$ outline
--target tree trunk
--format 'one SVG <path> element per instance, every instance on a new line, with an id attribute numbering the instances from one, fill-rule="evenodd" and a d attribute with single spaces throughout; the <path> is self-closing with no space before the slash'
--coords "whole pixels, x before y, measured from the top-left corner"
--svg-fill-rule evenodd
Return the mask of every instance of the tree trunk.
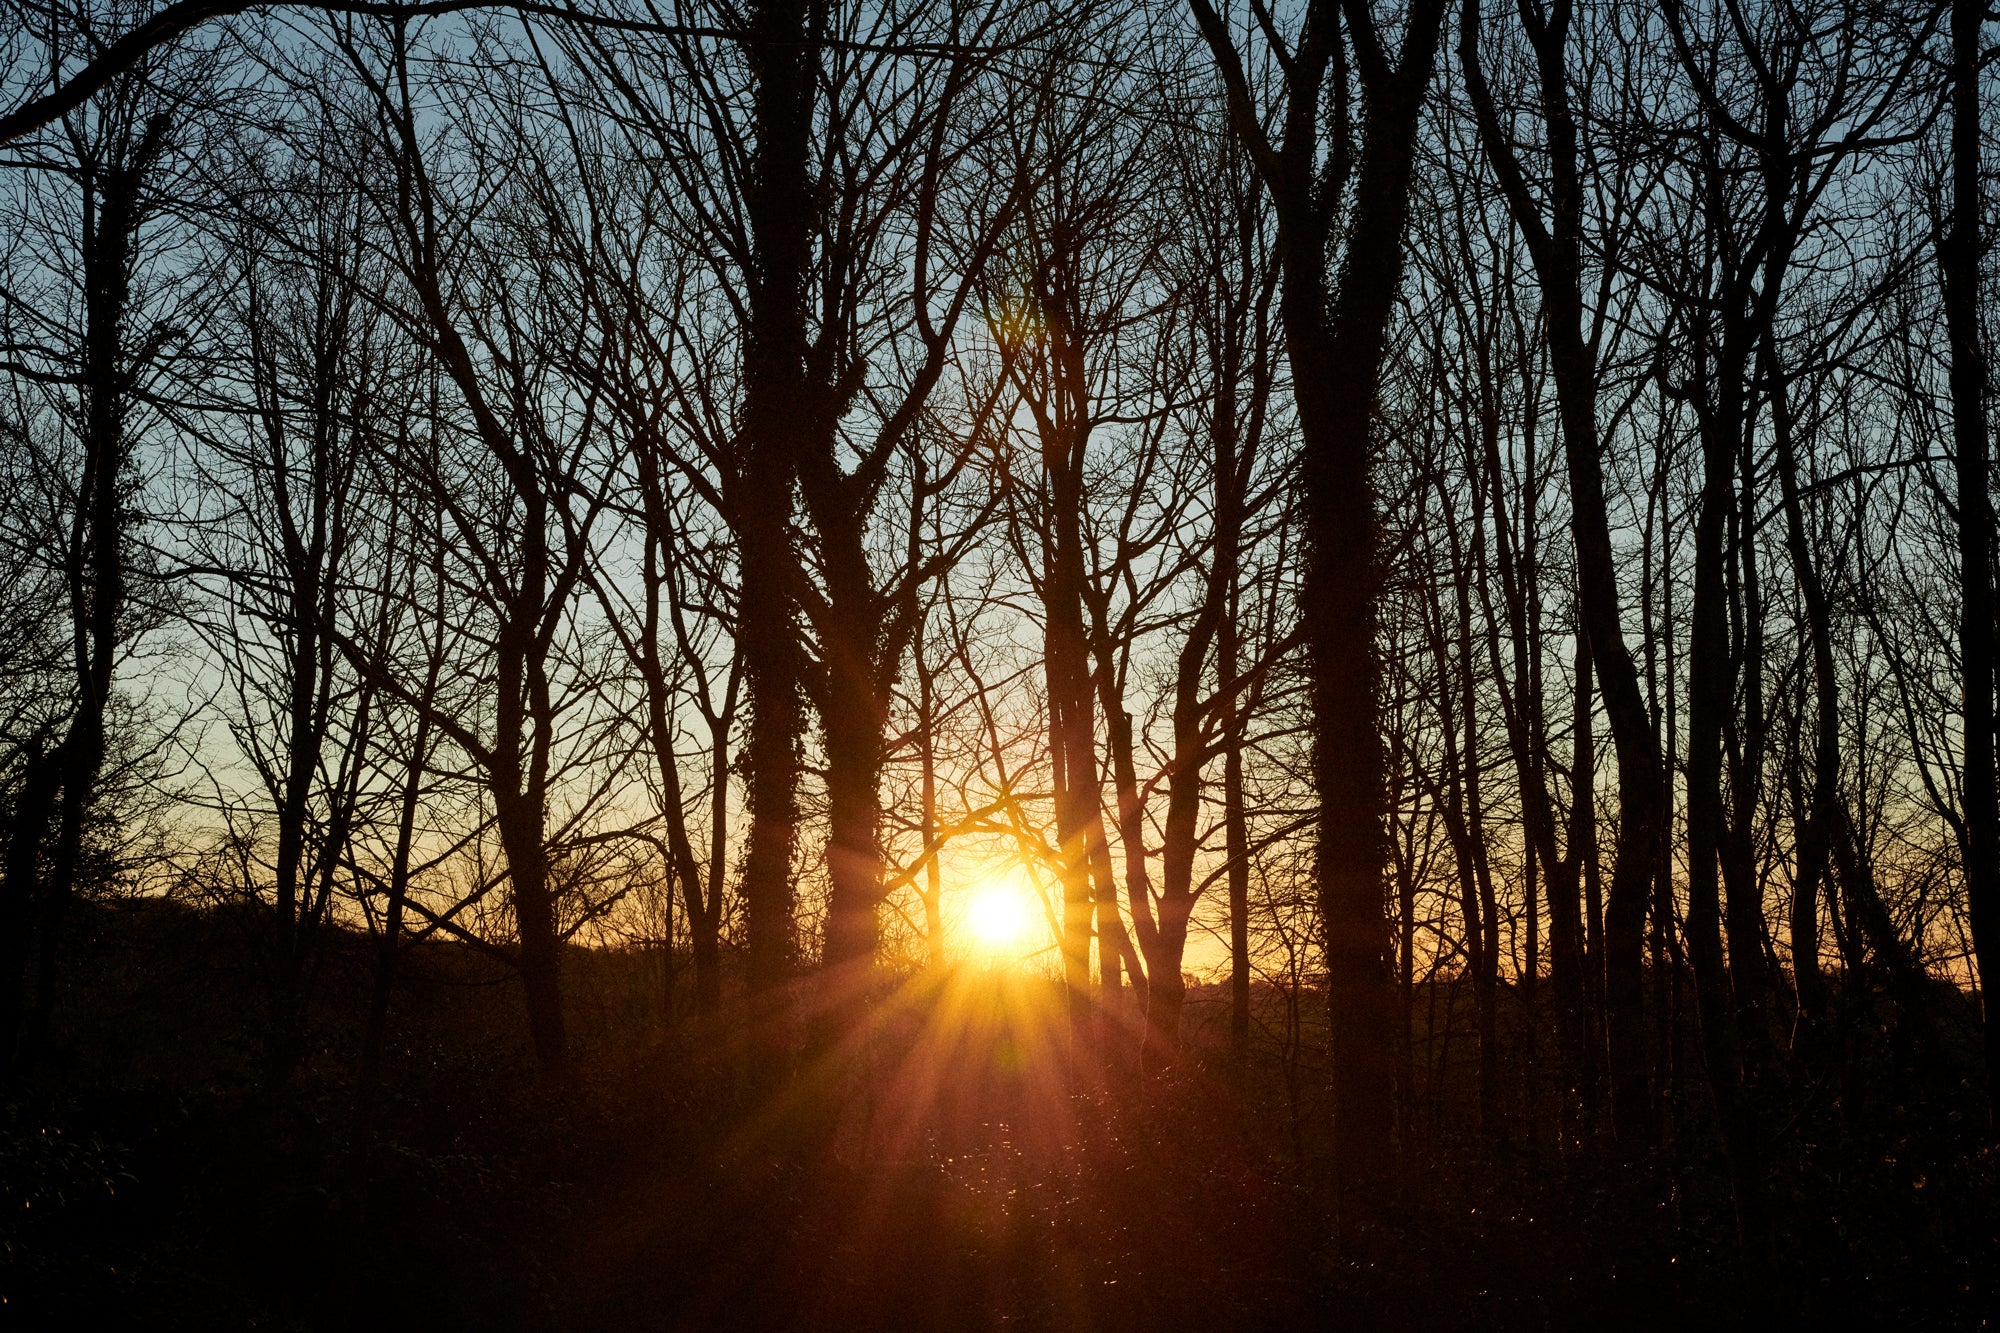
<path id="1" fill-rule="evenodd" d="M 36 943 L 36 980 L 23 1060 L 31 1063 L 43 1042 L 56 1001 L 63 919 L 75 889 L 86 818 L 106 754 L 106 718 L 125 597 L 125 512 L 120 491 L 129 448 L 124 427 L 132 376 L 123 328 L 130 303 L 133 248 L 145 209 L 142 198 L 146 175 L 164 145 L 168 124 L 164 115 L 154 117 L 121 160 L 83 170 L 84 230 L 81 259 L 86 321 L 83 338 L 84 458 L 63 565 L 69 597 L 75 695 L 68 731 L 47 760 L 54 790 L 55 837 L 42 876 L 33 930 Z"/>
<path id="2" fill-rule="evenodd" d="M 1082 503 L 1077 489 L 1056 477 L 1051 517 L 1056 529 L 1051 565 L 1044 578 L 1044 650 L 1059 862 L 1063 899 L 1060 945 L 1072 1045 L 1091 1031 L 1090 957 L 1095 901 L 1092 860 L 1095 847 L 1102 839 L 1102 822 L 1097 775 L 1092 695 L 1087 678 L 1081 605 L 1081 559 L 1079 539 L 1065 527 L 1080 521 L 1080 509 L 1064 507 Z"/>
<path id="3" fill-rule="evenodd" d="M 1812 783 L 1805 814 L 1797 829 L 1793 903 L 1790 915 L 1790 940 L 1798 1008 L 1796 1022 L 1799 1043 L 1805 1044 L 1823 1017 L 1828 998 L 1820 964 L 1819 899 L 1828 866 L 1840 763 L 1838 693 L 1827 599 L 1806 529 L 1790 407 L 1774 354 L 1767 352 L 1765 371 L 1768 379 L 1787 546 L 1804 607 L 1813 666 L 1815 720 Z"/>
<path id="4" fill-rule="evenodd" d="M 877 642 L 882 616 L 871 586 L 860 519 L 844 486 L 832 478 L 807 481 L 808 507 L 819 531 L 828 611 L 820 632 L 825 673 L 825 706 L 822 719 L 829 815 L 828 867 L 831 886 L 827 917 L 825 965 L 840 1003 L 860 999 L 878 946 L 881 872 L 878 844 L 879 788 L 886 709 L 877 689 Z"/>
<path id="5" fill-rule="evenodd" d="M 1527 241 L 1541 290 L 1567 464 L 1580 603 L 1617 756 L 1620 818 L 1610 893 L 1604 919 L 1604 1011 L 1616 1133 L 1631 1144 L 1644 1143 L 1652 1134 L 1643 1006 L 1644 930 L 1661 837 L 1662 761 L 1622 626 L 1596 416 L 1598 387 L 1594 352 L 1584 335 L 1582 188 L 1579 170 L 1578 127 L 1570 106 L 1565 63 L 1569 10 L 1558 7 L 1545 24 L 1528 10 L 1521 10 L 1537 59 L 1544 137 L 1550 171 L 1546 225 L 1499 119 L 1478 62 L 1478 0 L 1465 0 L 1461 25 L 1461 57 L 1486 154 L 1493 163 L 1516 223 Z"/>
<path id="6" fill-rule="evenodd" d="M 1372 470 L 1373 430 L 1389 323 L 1401 281 L 1417 123 L 1442 27 L 1443 3 L 1418 3 L 1407 18 L 1397 69 L 1370 73 L 1364 60 L 1365 126 L 1346 252 L 1322 359 L 1294 366 L 1303 449 L 1306 561 L 1303 585 L 1315 740 L 1313 768 L 1319 808 L 1318 863 L 1330 977 L 1336 1130 L 1335 1171 L 1350 1202 L 1368 1199 L 1392 1154 L 1393 1082 L 1397 1029 L 1405 1023 L 1391 975 L 1385 876 L 1386 778 L 1380 724 L 1380 675 L 1377 611 L 1382 577 L 1379 524 Z M 1283 302 L 1288 327 L 1298 320 L 1293 308 L 1307 293 L 1288 277 Z M 1365 5 L 1347 4 L 1345 20 L 1358 28 Z M 1288 269 L 1307 256 L 1287 253 Z"/>
<path id="7" fill-rule="evenodd" d="M 1251 968 L 1249 948 L 1249 843 L 1243 759 L 1247 714 L 1239 678 L 1241 656 L 1240 563 L 1242 487 L 1232 484 L 1228 495 L 1232 502 L 1218 518 L 1216 568 L 1223 589 L 1224 613 L 1218 632 L 1217 682 L 1222 693 L 1221 738 L 1223 749 L 1223 807 L 1229 930 L 1231 1011 L 1230 1033 L 1232 1057 L 1240 1064 L 1247 1057 L 1251 1022 Z"/>
<path id="8" fill-rule="evenodd" d="M 912 653 L 919 686 L 918 720 L 921 772 L 920 838 L 925 857 L 924 867 L 925 881 L 921 894 L 925 916 L 926 962 L 930 969 L 941 972 L 947 965 L 942 907 L 942 887 L 936 816 L 935 673 L 925 657 L 925 618 L 919 618 L 915 625 Z"/>
<path id="9" fill-rule="evenodd" d="M 1595 835 L 1595 758 L 1593 674 L 1587 630 L 1578 623 L 1573 654 L 1574 693 L 1572 711 L 1571 802 L 1567 857 L 1559 872 L 1553 865 L 1546 874 L 1551 920 L 1551 968 L 1565 1043 L 1582 1089 L 1594 1088 L 1598 1074 L 1597 1048 L 1586 1037 L 1595 987 L 1589 986 L 1587 960 L 1602 956 L 1586 944 L 1601 943 L 1601 913 L 1593 907 L 1588 925 L 1582 914 L 1581 889 L 1586 867 L 1594 863 Z"/>
<path id="10" fill-rule="evenodd" d="M 29 750 L 20 795 L 13 810 L 6 850 L 4 898 L 0 900 L 0 1036 L 0 1078 L 12 1075 L 25 1061 L 23 1042 L 29 1005 L 28 987 L 41 901 L 44 851 L 59 794 L 55 762 L 36 745 Z"/>
<path id="11" fill-rule="evenodd" d="M 744 751 L 750 826 L 741 877 L 748 924 L 748 975 L 753 992 L 769 993 L 790 977 L 795 955 L 793 857 L 797 833 L 803 714 L 800 694 L 803 668 L 794 584 L 798 576 L 792 518 L 802 419 L 813 407 L 806 369 L 807 344 L 805 288 L 810 261 L 812 208 L 808 158 L 815 53 L 807 38 L 807 0 L 762 0 L 751 8 L 747 50 L 754 80 L 755 155 L 746 199 L 753 233 L 753 272 L 748 275 L 750 314 L 744 349 L 741 460 L 732 498 L 741 567 L 738 634 L 743 653 L 750 718 Z"/>
<path id="12" fill-rule="evenodd" d="M 658 456 L 644 444 L 637 453 L 645 521 L 643 621 L 636 656 L 646 693 L 647 731 L 661 792 L 661 813 L 666 827 L 669 892 L 666 932 L 666 1000 L 670 1027 L 674 984 L 672 884 L 678 883 L 688 922 L 698 1013 L 712 1016 L 720 1006 L 719 941 L 721 879 L 714 864 L 706 885 L 689 833 L 686 802 L 674 740 L 672 687 L 659 644 L 664 631 L 663 602 L 669 563 L 676 558 L 673 524 Z M 726 802 L 727 768 L 717 772 L 714 799 L 719 810 Z"/>
<path id="13" fill-rule="evenodd" d="M 1695 527 L 1693 608 L 1689 639 L 1687 784 L 1688 920 L 1689 955 L 1695 971 L 1702 1037 L 1719 1109 L 1726 1119 L 1734 1116 L 1734 1093 L 1739 1080 L 1729 968 L 1723 955 L 1721 860 L 1727 825 L 1722 791 L 1723 731 L 1731 700 L 1734 673 L 1729 659 L 1724 580 L 1724 528 L 1734 501 L 1732 481 L 1733 452 L 1703 429 L 1704 479 Z"/>
<path id="14" fill-rule="evenodd" d="M 422 789 L 422 777 L 428 759 L 429 715 L 420 713 L 401 800 L 384 910 L 363 1033 L 356 1078 L 356 1117 L 364 1139 L 373 1120 L 376 1091 L 379 1085 L 396 974 L 401 960 L 401 946 L 417 811 Z M 426 687 L 426 696 L 434 691 L 442 656 L 434 654 Z"/>
<path id="15" fill-rule="evenodd" d="M 565 1072 L 568 1056 L 560 977 L 560 948 L 554 902 L 548 886 L 548 865 L 541 811 L 533 801 L 518 797 L 501 802 L 496 821 L 507 857 L 519 939 L 518 956 L 530 1033 L 540 1064 L 547 1075 L 558 1078 Z"/>
<path id="16" fill-rule="evenodd" d="M 1403 25 L 1403 50 L 1392 66 L 1386 59 L 1370 8 L 1363 3 L 1309 4 L 1297 49 L 1286 64 L 1282 143 L 1268 141 L 1226 26 L 1208 0 L 1193 0 L 1204 38 L 1223 67 L 1234 127 L 1271 189 L 1278 218 L 1281 318 L 1292 368 L 1301 450 L 1305 559 L 1302 600 L 1314 738 L 1312 769 L 1317 802 L 1316 857 L 1329 980 L 1336 1175 L 1343 1197 L 1362 1214 L 1379 1196 L 1378 1179 L 1391 1160 L 1399 1003 L 1390 964 L 1391 931 L 1386 909 L 1386 779 L 1380 727 L 1380 663 L 1376 633 L 1381 570 L 1372 460 L 1373 432 L 1388 325 L 1401 281 L 1417 121 L 1442 29 L 1442 0 L 1419 0 Z M 1357 34 L 1364 121 L 1337 299 L 1328 299 L 1327 270 L 1333 216 L 1349 165 L 1345 24 Z M 1334 152 L 1321 172 L 1322 99 L 1332 72 Z"/>
<path id="17" fill-rule="evenodd" d="M 1982 247 L 1980 83 L 1985 5 L 1981 0 L 1954 0 L 1951 19 L 1952 215 L 1943 240 L 1942 271 L 1951 356 L 1949 373 L 1956 464 L 1961 611 L 1959 633 L 1962 671 L 1964 856 L 1968 903 L 1983 1006 L 1989 1113 L 2000 1124 L 2000 1014 L 1992 996 L 2000 981 L 2000 807 L 1996 807 L 1995 740 L 1995 602 L 1992 581 L 1994 523 L 1990 493 L 1986 403 L 1987 366 L 1979 313 L 1979 282 Z"/>
<path id="18" fill-rule="evenodd" d="M 715 731 L 711 767 L 710 841 L 706 891 L 700 916 L 690 918 L 691 952 L 695 970 L 697 1012 L 710 1016 L 720 1013 L 722 992 L 720 937 L 727 859 L 729 816 L 729 733 L 726 723 Z M 730 711 L 734 707 L 732 680 Z"/>

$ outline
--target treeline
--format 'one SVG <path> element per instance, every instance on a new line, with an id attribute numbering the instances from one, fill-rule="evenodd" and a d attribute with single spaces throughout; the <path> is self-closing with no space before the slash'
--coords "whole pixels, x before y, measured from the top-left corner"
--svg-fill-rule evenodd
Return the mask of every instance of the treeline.
<path id="1" fill-rule="evenodd" d="M 1338 1177 L 1353 1197 L 1425 1131 L 1441 1080 L 1467 1080 L 1484 1135 L 1633 1150 L 1688 1132 L 1717 1136 L 1748 1229 L 1775 1134 L 1880 1032 L 1906 1069 L 1979 1029 L 1980 961 L 1999 949 L 1983 118 L 1989 34 L 1983 5 L 1927 3 L 1297 3 L 779 0 L 671 7 L 592 5 L 15 6 L 8 17 L 1 282 L 0 1042 L 16 1075 L 31 1070 L 62 1010 L 71 909 L 97 895 L 160 894 L 243 910 L 259 925 L 264 1078 L 282 1086 L 308 1061 L 314 964 L 332 929 L 365 930 L 378 952 L 359 1078 L 378 1079 L 404 950 L 446 936 L 517 971 L 540 1064 L 565 1073 L 564 952 L 581 942 L 655 950 L 669 1006 L 757 1034 L 753 1058 L 781 1066 L 808 1025 L 860 1023 L 889 978 L 954 956 L 953 922 L 977 876 L 1016 866 L 1040 888 L 1078 1042 L 1151 1071 L 1180 1059 L 1190 976 L 1228 980 L 1232 1049 L 1300 1065 L 1329 1031 Z"/>

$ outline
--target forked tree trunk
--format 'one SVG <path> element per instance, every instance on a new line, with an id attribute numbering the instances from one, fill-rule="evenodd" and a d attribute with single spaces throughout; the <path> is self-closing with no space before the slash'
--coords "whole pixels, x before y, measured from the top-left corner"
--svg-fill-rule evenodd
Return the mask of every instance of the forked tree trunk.
<path id="1" fill-rule="evenodd" d="M 1402 1016 L 1390 960 L 1392 937 L 1386 909 L 1386 778 L 1380 721 L 1381 665 L 1376 635 L 1382 569 L 1372 461 L 1374 426 L 1388 326 L 1401 282 L 1417 122 L 1442 30 L 1443 0 L 1418 0 L 1404 20 L 1402 53 L 1390 63 L 1366 0 L 1309 4 L 1298 45 L 1286 61 L 1281 141 L 1268 139 L 1227 27 L 1208 0 L 1193 0 L 1197 22 L 1222 68 L 1235 129 L 1271 190 L 1279 222 L 1280 307 L 1292 368 L 1300 437 L 1305 549 L 1302 601 L 1314 737 L 1312 769 L 1317 802 L 1316 861 L 1329 979 L 1335 1132 L 1335 1171 L 1344 1198 L 1361 1213 L 1376 1199 L 1392 1158 L 1395 1069 Z M 1359 162 L 1350 160 L 1345 25 L 1354 32 L 1363 102 Z M 1351 169 L 1354 189 L 1337 292 L 1326 282 L 1333 214 Z M 1321 138 L 1329 74 L 1333 96 L 1332 152 L 1322 169 Z"/>

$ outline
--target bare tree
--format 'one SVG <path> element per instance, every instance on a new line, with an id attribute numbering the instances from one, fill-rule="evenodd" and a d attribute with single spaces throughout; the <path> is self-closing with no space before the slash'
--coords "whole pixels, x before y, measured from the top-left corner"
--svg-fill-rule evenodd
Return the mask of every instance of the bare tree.
<path id="1" fill-rule="evenodd" d="M 1270 135 L 1230 28 L 1208 0 L 1192 0 L 1194 14 L 1222 72 L 1236 131 L 1270 191 L 1278 218 L 1282 313 L 1302 442 L 1307 574 L 1303 595 L 1315 701 L 1318 864 L 1332 1003 L 1338 1170 L 1354 1204 L 1364 1207 L 1373 1192 L 1364 1182 L 1383 1168 L 1391 1148 L 1397 998 L 1386 966 L 1388 935 L 1383 888 L 1384 774 L 1377 715 L 1380 669 L 1375 639 L 1380 562 L 1371 471 L 1374 421 L 1387 331 L 1400 281 L 1416 128 L 1442 30 L 1443 3 L 1420 0 L 1403 23 L 1403 49 L 1392 58 L 1366 0 L 1307 4 L 1299 36 L 1291 47 L 1259 16 L 1283 79 L 1275 92 L 1280 134 Z M 1346 222 L 1338 283 L 1329 291 L 1327 269 L 1339 219 Z M 1358 123 L 1352 84 L 1361 89 Z"/>
<path id="2" fill-rule="evenodd" d="M 362 149 L 389 168 L 380 184 L 356 170 L 389 237 L 383 252 L 402 288 L 385 294 L 386 309 L 442 370 L 457 398 L 449 448 L 408 461 L 406 481 L 433 496 L 451 523 L 454 581 L 482 615 L 460 631 L 491 674 L 490 722 L 460 710 L 451 699 L 424 699 L 351 638 L 340 644 L 352 666 L 383 693 L 429 714 L 431 725 L 465 755 L 492 805 L 496 833 L 504 850 L 516 949 L 506 956 L 520 969 L 537 1056 L 550 1076 L 564 1074 L 569 1058 L 561 988 L 561 950 L 580 919 L 563 920 L 550 852 L 590 805 L 553 819 L 556 777 L 590 765 L 588 739 L 560 735 L 565 716 L 588 694 L 588 679 L 568 680 L 563 652 L 575 644 L 577 593 L 589 568 L 593 529 L 606 506 L 609 472 L 596 455 L 605 407 L 599 396 L 552 397 L 563 366 L 545 350 L 577 339 L 585 320 L 549 271 L 524 273 L 509 260 L 509 223 L 532 219 L 533 176 L 518 179 L 520 193 L 489 192 L 484 231 L 432 170 L 431 156 L 448 148 L 415 113 L 412 88 L 422 57 L 403 28 L 369 34 L 352 27 L 335 31 L 334 40 L 363 93 L 349 126 L 363 133 Z M 481 127 L 465 127 L 457 148 L 476 159 L 486 148 Z M 524 134 L 531 128 L 517 118 L 506 130 Z"/>
<path id="3" fill-rule="evenodd" d="M 17 417 L 12 428 L 35 455 L 39 486 L 50 504 L 40 541 L 59 578 L 64 610 L 64 679 L 60 717 L 49 717 L 31 743 L 14 809 L 0 895 L 6 941 L 0 950 L 0 1053 L 10 1070 L 32 1057 L 57 996 L 63 919 L 78 888 L 91 812 L 112 740 L 115 672 L 144 616 L 133 596 L 139 446 L 152 414 L 145 399 L 172 357 L 190 287 L 167 278 L 149 279 L 149 258 L 170 210 L 186 94 L 217 68 L 211 56 L 164 57 L 112 83 L 104 97 L 25 145 L 14 167 L 30 177 L 12 225 L 18 242 L 34 242 L 42 252 L 11 270 L 0 338 L 11 374 L 36 389 L 43 402 Z M 93 15 L 60 17 L 89 33 Z"/>
<path id="4" fill-rule="evenodd" d="M 343 626 L 347 633 L 376 641 L 398 622 L 379 605 L 345 606 L 341 598 L 374 547 L 360 473 L 394 386 L 381 321 L 364 301 L 358 199 L 324 179 L 279 184 L 275 196 L 318 201 L 317 217 L 286 219 L 285 231 L 296 225 L 297 251 L 269 243 L 270 218 L 247 218 L 236 248 L 233 324 L 242 342 L 241 402 L 218 404 L 219 429 L 203 432 L 189 464 L 199 492 L 190 510 L 200 517 L 186 544 L 193 577 L 215 585 L 208 631 L 241 706 L 232 733 L 250 763 L 259 790 L 242 815 L 273 826 L 268 863 L 259 858 L 245 891 L 261 905 L 268 885 L 266 1081 L 281 1087 L 304 1060 L 306 989 L 369 770 L 375 688 L 350 677 L 336 645 L 337 627 L 357 610 L 369 623 Z"/>
<path id="5" fill-rule="evenodd" d="M 1985 1013 L 1985 1045 L 1989 1098 L 2000 1119 L 2000 1024 L 1991 999 L 2000 967 L 1990 963 L 2000 952 L 2000 806 L 1996 806 L 1994 740 L 1994 601 L 1992 589 L 1993 516 L 1988 482 L 1990 449 L 1986 426 L 1987 367 L 1979 311 L 1979 279 L 1982 245 L 1980 190 L 1981 142 L 1980 76 L 1986 7 L 1959 0 L 1951 5 L 1951 54 L 1950 63 L 1952 215 L 1940 245 L 1945 310 L 1951 345 L 1950 381 L 1956 466 L 1961 593 L 1960 644 L 1962 687 L 1964 840 L 1967 889 Z"/>

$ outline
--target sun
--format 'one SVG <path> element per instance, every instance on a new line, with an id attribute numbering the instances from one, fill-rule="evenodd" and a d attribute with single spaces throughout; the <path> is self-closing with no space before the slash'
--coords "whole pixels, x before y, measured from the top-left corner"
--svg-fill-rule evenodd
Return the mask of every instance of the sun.
<path id="1" fill-rule="evenodd" d="M 961 923 L 971 948 L 978 953 L 994 958 L 1015 954 L 1025 947 L 1034 923 L 1033 905 L 1030 891 L 1018 873 L 999 873 L 983 877 L 973 884 Z"/>

